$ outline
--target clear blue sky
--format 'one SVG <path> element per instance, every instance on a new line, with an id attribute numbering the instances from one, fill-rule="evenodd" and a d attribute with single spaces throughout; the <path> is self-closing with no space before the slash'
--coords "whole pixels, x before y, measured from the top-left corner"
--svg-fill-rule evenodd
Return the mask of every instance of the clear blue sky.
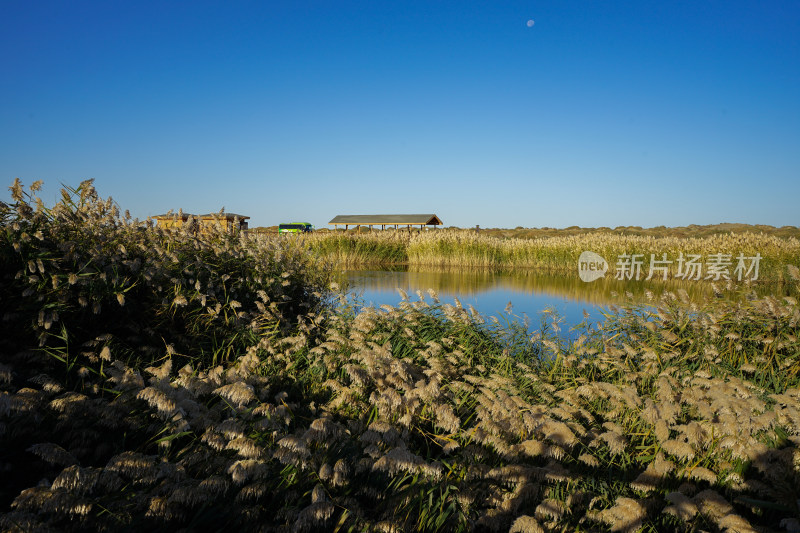
<path id="1" fill-rule="evenodd" d="M 98 190 L 140 218 L 180 208 L 193 213 L 225 210 L 251 216 L 251 227 L 298 220 L 324 227 L 336 214 L 437 213 L 446 225 L 494 227 L 645 226 L 735 222 L 800 226 L 800 5 L 798 1 L 480 1 L 117 2 L 1 0 L 0 9 L 0 199 L 7 199 L 11 180 L 45 180 L 44 200 L 54 202 L 61 183 L 72 185 L 93 177 Z"/>

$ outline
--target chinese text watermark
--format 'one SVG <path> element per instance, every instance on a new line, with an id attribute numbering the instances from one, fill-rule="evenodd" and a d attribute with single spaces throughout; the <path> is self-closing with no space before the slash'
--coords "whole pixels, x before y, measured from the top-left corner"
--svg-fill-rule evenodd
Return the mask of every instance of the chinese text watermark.
<path id="1" fill-rule="evenodd" d="M 752 256 L 745 256 L 742 252 L 735 256 L 731 254 L 719 253 L 710 254 L 705 257 L 699 254 L 685 254 L 681 251 L 677 258 L 672 258 L 665 252 L 658 257 L 650 253 L 648 262 L 645 254 L 618 254 L 614 277 L 618 280 L 640 280 L 644 276 L 645 280 L 658 279 L 665 280 L 669 278 L 670 272 L 674 270 L 673 279 L 688 280 L 706 280 L 717 281 L 721 280 L 754 281 L 758 279 L 761 257 L 759 252 Z M 609 269 L 608 264 L 603 257 L 593 252 L 585 251 L 580 254 L 578 263 L 579 275 L 583 281 L 590 282 L 605 276 Z"/>

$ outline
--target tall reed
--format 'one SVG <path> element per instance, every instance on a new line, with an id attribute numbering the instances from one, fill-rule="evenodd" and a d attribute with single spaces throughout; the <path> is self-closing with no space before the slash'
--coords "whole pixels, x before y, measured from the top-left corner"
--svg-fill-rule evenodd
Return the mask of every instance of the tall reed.
<path id="1" fill-rule="evenodd" d="M 717 254 L 727 255 L 726 275 L 734 279 L 738 278 L 736 270 L 739 255 L 746 258 L 760 257 L 758 279 L 763 281 L 788 282 L 787 266 L 796 263 L 800 254 L 800 239 L 753 233 L 714 235 L 699 238 L 622 235 L 600 232 L 529 239 L 493 237 L 467 230 L 430 230 L 422 232 L 375 232 L 364 234 L 321 233 L 303 237 L 302 243 L 316 254 L 344 265 L 402 263 L 419 266 L 517 268 L 533 268 L 572 273 L 577 271 L 579 255 L 584 251 L 592 251 L 602 256 L 608 263 L 610 276 L 615 276 L 620 256 L 639 254 L 641 278 L 648 276 L 651 260 L 660 261 L 666 258 L 668 279 L 673 279 L 678 275 L 679 259 L 687 260 L 694 254 L 702 265 L 701 278 L 714 277 L 708 266 Z M 742 280 L 755 278 L 755 271 L 748 273 L 744 270 Z M 743 265 L 748 269 L 754 261 L 747 259 Z M 664 273 L 656 268 L 653 274 L 658 278 Z"/>
<path id="2" fill-rule="evenodd" d="M 800 521 L 800 342 L 800 308 L 793 298 L 696 303 L 680 292 L 666 295 L 652 307 L 626 306 L 610 310 L 602 325 L 584 324 L 577 340 L 561 334 L 558 318 L 545 313 L 536 330 L 517 320 L 487 319 L 460 304 L 442 304 L 433 290 L 383 308 L 325 307 L 333 293 L 315 293 L 324 278 L 294 243 L 270 244 L 222 234 L 208 242 L 118 222 L 113 203 L 101 201 L 85 183 L 51 210 L 39 208 L 15 185 L 13 206 L 1 206 L 2 297 L 6 306 L 0 339 L 0 470 L 6 474 L 0 492 L 0 530 L 106 531 L 116 529 L 471 531 L 756 531 L 793 529 Z M 198 356 L 191 346 L 231 346 L 216 357 Z M 786 269 L 794 285 L 800 276 L 794 266 Z M 194 299 L 206 297 L 202 311 Z"/>

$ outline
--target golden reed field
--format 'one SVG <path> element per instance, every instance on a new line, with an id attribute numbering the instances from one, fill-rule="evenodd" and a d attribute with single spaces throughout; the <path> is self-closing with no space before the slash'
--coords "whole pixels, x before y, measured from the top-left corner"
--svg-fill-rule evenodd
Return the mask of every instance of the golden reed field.
<path id="1" fill-rule="evenodd" d="M 329 245 L 321 234 L 310 239 L 255 239 L 239 233 L 164 231 L 130 218 L 112 201 L 99 198 L 90 181 L 64 191 L 62 201 L 49 208 L 36 199 L 37 183 L 27 189 L 15 182 L 10 204 L 0 204 L 0 299 L 3 305 L 0 357 L 0 526 L 4 531 L 240 530 L 245 531 L 800 531 L 800 308 L 793 297 L 691 302 L 683 292 L 669 293 L 651 306 L 624 306 L 569 341 L 554 317 L 532 331 L 517 322 L 500 324 L 460 305 L 442 304 L 435 293 L 391 307 L 355 309 L 347 305 L 318 255 L 346 257 L 346 244 Z M 690 239 L 623 236 L 506 240 L 454 232 L 411 236 L 365 236 L 364 241 L 381 250 L 404 250 L 408 258 L 442 258 L 442 264 L 517 257 L 519 266 L 563 265 L 584 246 L 608 258 L 619 251 L 762 254 L 766 274 L 797 290 L 797 240 L 773 236 L 735 235 Z"/>
<path id="2" fill-rule="evenodd" d="M 727 276 L 735 280 L 749 280 L 754 276 L 735 273 L 740 255 L 746 269 L 750 267 L 754 257 L 759 256 L 758 280 L 785 284 L 791 279 L 786 266 L 796 264 L 800 255 L 800 240 L 796 237 L 746 231 L 742 233 L 717 233 L 701 237 L 630 235 L 594 231 L 585 233 L 528 238 L 499 236 L 472 230 L 438 229 L 423 231 L 379 231 L 363 233 L 321 232 L 293 237 L 314 253 L 340 266 L 395 264 L 457 268 L 538 269 L 559 273 L 576 273 L 578 260 L 582 251 L 592 251 L 606 259 L 613 274 L 620 256 L 638 254 L 642 265 L 642 277 L 647 275 L 651 260 L 664 262 L 668 279 L 675 279 L 679 274 L 679 259 L 695 256 L 702 265 L 712 262 L 719 256 L 727 256 Z M 278 237 L 260 234 L 255 238 L 267 241 Z M 663 271 L 657 270 L 656 278 L 662 277 Z M 701 279 L 706 278 L 708 272 L 702 271 Z"/>

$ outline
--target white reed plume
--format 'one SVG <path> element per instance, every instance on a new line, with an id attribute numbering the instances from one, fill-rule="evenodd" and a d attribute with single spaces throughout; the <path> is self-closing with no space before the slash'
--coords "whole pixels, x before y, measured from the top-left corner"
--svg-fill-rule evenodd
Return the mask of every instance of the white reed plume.
<path id="1" fill-rule="evenodd" d="M 616 499 L 614 506 L 599 512 L 588 512 L 587 516 L 598 519 L 608 525 L 611 532 L 618 532 L 633 533 L 641 528 L 647 513 L 643 505 L 634 499 L 625 497 L 620 497 Z"/>
<path id="2" fill-rule="evenodd" d="M 78 463 L 77 459 L 69 452 L 57 444 L 51 443 L 39 443 L 28 447 L 26 451 L 33 453 L 41 458 L 46 462 L 53 465 L 66 466 L 74 465 Z"/>
<path id="3" fill-rule="evenodd" d="M 545 533 L 545 531 L 535 518 L 527 515 L 522 515 L 517 517 L 511 526 L 509 533 Z"/>
<path id="4" fill-rule="evenodd" d="M 256 396 L 252 385 L 241 381 L 233 383 L 217 388 L 213 392 L 224 398 L 234 404 L 238 407 L 241 408 L 252 401 L 256 400 Z"/>
<path id="5" fill-rule="evenodd" d="M 664 508 L 662 512 L 673 515 L 680 519 L 685 523 L 689 523 L 697 514 L 699 510 L 696 504 L 688 497 L 680 492 L 672 492 L 666 495 L 665 499 L 672 504 Z"/>

